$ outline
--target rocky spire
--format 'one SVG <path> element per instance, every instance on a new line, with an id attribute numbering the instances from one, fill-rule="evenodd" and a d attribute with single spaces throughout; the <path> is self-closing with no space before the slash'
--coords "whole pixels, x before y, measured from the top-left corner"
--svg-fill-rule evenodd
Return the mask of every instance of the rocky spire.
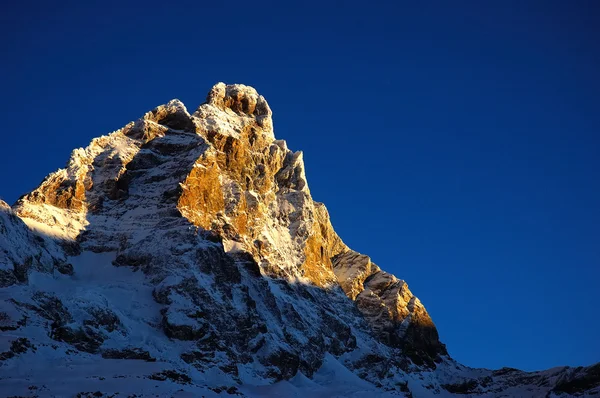
<path id="1" fill-rule="evenodd" d="M 290 280 L 303 280 L 324 288 L 341 287 L 358 306 L 384 343 L 400 346 L 408 328 L 431 328 L 429 346 L 440 348 L 430 350 L 431 357 L 446 353 L 438 341 L 433 323 L 421 305 L 415 306 L 407 287 L 400 295 L 397 281 L 392 275 L 381 272 L 368 258 L 350 250 L 335 233 L 324 205 L 313 201 L 309 191 L 301 152 L 291 152 L 283 141 L 276 141 L 272 133 L 271 111 L 265 99 L 252 87 L 219 83 L 210 90 L 206 102 L 191 116 L 180 101 L 174 100 L 147 113 L 140 119 L 108 136 L 95 139 L 88 148 L 75 150 L 67 168 L 52 174 L 35 190 L 17 203 L 15 210 L 27 223 L 47 223 L 58 230 L 60 235 L 78 241 L 84 250 L 105 251 L 119 250 L 120 263 L 135 262 L 140 253 L 137 242 L 141 228 L 163 229 L 161 224 L 179 214 L 183 217 L 178 222 L 186 222 L 219 236 L 227 252 L 248 253 L 259 266 L 263 275 Z M 151 222 L 131 219 L 130 213 L 141 213 Z M 386 281 L 373 289 L 374 274 Z M 78 220 L 72 225 L 60 225 L 56 220 Z M 374 313 L 373 307 L 386 313 L 384 317 Z M 417 317 L 413 308 L 419 308 Z"/>
<path id="2" fill-rule="evenodd" d="M 288 379 L 300 372 L 309 377 L 333 358 L 349 371 L 382 387 L 406 392 L 411 374 L 436 370 L 445 377 L 428 379 L 432 389 L 443 389 L 442 380 L 453 383 L 469 372 L 450 359 L 424 306 L 410 291 L 406 282 L 380 269 L 369 257 L 348 249 L 333 228 L 325 205 L 312 200 L 301 152 L 291 152 L 284 141 L 274 139 L 270 106 L 251 86 L 216 84 L 210 91 L 205 102 L 191 115 L 179 100 L 172 100 L 113 133 L 94 139 L 88 147 L 74 150 L 67 167 L 50 174 L 37 189 L 21 198 L 10 211 L 0 202 L 0 238 L 19 236 L 18 242 L 8 243 L 0 272 L 0 283 L 11 287 L 14 300 L 0 302 L 0 325 L 3 310 L 11 325 L 25 335 L 38 336 L 37 347 L 65 344 L 57 349 L 113 358 L 157 360 L 188 372 L 176 380 L 193 380 L 189 375 L 216 372 L 199 384 L 218 379 L 234 385 Z M 485 392 L 484 382 L 478 379 L 468 390 Z M 150 378 L 155 380 L 179 373 L 171 369 Z M 43 272 L 47 279 L 27 278 Z M 492 373 L 477 373 L 482 380 Z M 86 301 L 78 295 L 86 288 Z"/>
<path id="3" fill-rule="evenodd" d="M 335 233 L 324 205 L 313 201 L 308 186 L 301 152 L 291 152 L 283 141 L 276 141 L 272 133 L 271 111 L 265 99 L 251 87 L 218 83 L 210 91 L 205 102 L 191 116 L 180 101 L 174 100 L 147 113 L 143 117 L 108 136 L 95 139 L 88 148 L 75 150 L 67 168 L 53 173 L 35 190 L 21 199 L 15 207 L 16 212 L 30 225 L 44 223 L 57 230 L 57 234 L 77 242 L 83 250 L 117 251 L 119 264 L 138 264 L 150 248 L 140 240 L 141 229 L 164 231 L 164 224 L 192 225 L 219 237 L 225 250 L 232 255 L 249 255 L 258 266 L 261 274 L 290 281 L 302 280 L 319 287 L 331 289 L 340 285 L 363 313 L 376 335 L 385 344 L 400 348 L 408 330 L 427 328 L 428 341 L 416 341 L 418 351 L 427 346 L 427 363 L 433 367 L 433 359 L 446 353 L 439 341 L 433 323 L 420 303 L 416 306 L 408 289 L 400 286 L 392 275 L 380 272 L 367 258 L 350 250 Z M 388 282 L 373 288 L 374 274 Z"/>

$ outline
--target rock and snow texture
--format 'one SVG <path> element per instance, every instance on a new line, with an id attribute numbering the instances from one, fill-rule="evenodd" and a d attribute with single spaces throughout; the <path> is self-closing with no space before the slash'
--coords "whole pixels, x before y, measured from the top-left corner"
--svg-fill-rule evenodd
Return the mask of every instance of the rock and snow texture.
<path id="1" fill-rule="evenodd" d="M 7 204 L 0 200 L 0 289 L 19 283 L 27 283 L 29 274 L 33 269 L 40 272 L 51 273 L 56 271 L 65 274 L 72 274 L 72 266 L 66 262 L 66 257 L 62 249 L 51 239 L 34 233 L 18 218 Z"/>
<path id="2" fill-rule="evenodd" d="M 598 392 L 599 367 L 554 369 L 544 372 L 526 373 L 511 369 L 496 371 L 466 368 L 450 358 L 428 313 L 403 280 L 381 270 L 369 257 L 350 250 L 333 230 L 326 207 L 311 198 L 301 152 L 291 152 L 284 141 L 275 139 L 269 104 L 252 87 L 219 83 L 212 88 L 206 101 L 192 115 L 178 99 L 168 102 L 107 136 L 96 138 L 87 148 L 74 150 L 67 167 L 49 175 L 37 189 L 21 198 L 12 209 L 0 202 L 0 395 L 63 396 L 99 392 L 106 395 L 213 396 L 230 393 L 245 396 L 450 396 L 454 394 L 528 396 Z"/>
<path id="3" fill-rule="evenodd" d="M 365 255 L 349 250 L 337 255 L 333 259 L 334 271 L 341 287 L 351 299 L 355 300 L 356 305 L 370 325 L 373 332 L 380 340 L 391 346 L 403 348 L 403 354 L 407 356 L 416 364 L 435 368 L 435 362 L 439 362 L 439 355 L 447 355 L 446 347 L 439 341 L 438 334 L 434 324 L 421 302 L 410 291 L 405 281 L 397 279 L 394 275 L 384 272 Z"/>

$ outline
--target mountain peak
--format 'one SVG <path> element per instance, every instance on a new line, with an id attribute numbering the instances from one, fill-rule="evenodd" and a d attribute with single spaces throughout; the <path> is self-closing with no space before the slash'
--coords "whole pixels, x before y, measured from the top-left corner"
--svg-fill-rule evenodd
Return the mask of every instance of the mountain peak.
<path id="1" fill-rule="evenodd" d="M 179 100 L 171 100 L 109 135 L 95 138 L 88 147 L 74 150 L 66 168 L 50 174 L 37 189 L 22 197 L 11 210 L 0 201 L 0 282 L 8 294 L 0 298 L 0 326 L 22 337 L 13 341 L 15 348 L 1 354 L 21 379 L 38 380 L 40 365 L 22 377 L 21 356 L 69 369 L 75 359 L 86 378 L 119 379 L 122 375 L 113 373 L 112 359 L 153 361 L 146 374 L 131 376 L 140 392 L 154 393 L 156 379 L 192 385 L 196 394 L 207 385 L 229 390 L 303 376 L 318 378 L 344 370 L 370 396 L 390 389 L 402 394 L 415 387 L 416 391 L 464 391 L 475 394 L 500 391 L 511 396 L 515 385 L 524 384 L 546 394 L 558 381 L 588 376 L 585 370 L 529 374 L 467 369 L 450 358 L 426 309 L 402 281 L 373 263 L 369 257 L 351 250 L 335 232 L 325 206 L 311 197 L 301 151 L 291 152 L 283 140 L 274 140 L 270 107 L 252 86 L 216 84 L 192 115 Z"/>
<path id="2" fill-rule="evenodd" d="M 238 115 L 247 117 L 254 118 L 259 126 L 263 128 L 266 132 L 272 133 L 272 112 L 265 98 L 261 95 L 252 87 L 241 84 L 227 84 L 220 82 L 213 86 L 207 96 L 206 103 L 200 106 L 197 111 L 202 115 L 202 107 L 206 105 L 213 106 L 225 112 L 233 112 Z"/>

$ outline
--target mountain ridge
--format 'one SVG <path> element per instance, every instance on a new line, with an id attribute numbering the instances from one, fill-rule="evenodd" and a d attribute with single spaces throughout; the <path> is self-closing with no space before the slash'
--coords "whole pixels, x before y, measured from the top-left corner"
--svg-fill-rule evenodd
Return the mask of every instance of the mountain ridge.
<path id="1" fill-rule="evenodd" d="M 311 198 L 301 152 L 293 152 L 273 134 L 272 113 L 267 101 L 249 86 L 216 84 L 203 104 L 191 115 L 181 101 L 172 100 L 107 136 L 94 139 L 89 147 L 74 150 L 67 167 L 49 175 L 38 188 L 20 198 L 10 210 L 4 204 L 4 224 L 20 230 L 27 247 L 42 247 L 25 258 L 8 257 L 4 261 L 5 313 L 13 335 L 39 348 L 59 344 L 65 364 L 79 356 L 92 363 L 100 356 L 107 361 L 144 361 L 170 368 L 144 375 L 144 380 L 163 379 L 166 390 L 173 387 L 235 390 L 251 396 L 247 386 L 275 385 L 304 376 L 317 380 L 323 367 L 339 366 L 369 384 L 372 393 L 422 396 L 457 394 L 500 394 L 518 387 L 535 385 L 535 393 L 551 394 L 560 383 L 586 379 L 591 371 L 592 383 L 582 391 L 596 391 L 594 367 L 527 373 L 509 370 L 502 373 L 466 368 L 450 358 L 424 306 L 410 291 L 406 282 L 381 270 L 368 256 L 350 250 L 333 230 L 326 207 Z M 21 342 L 7 365 L 17 370 L 24 365 L 18 361 L 34 353 Z M 113 298 L 114 291 L 131 297 L 142 310 L 140 315 Z M 81 274 L 93 293 L 91 297 L 82 301 L 77 279 Z M 93 267 L 124 282 L 113 287 Z M 33 325 L 14 326 L 30 318 L 39 320 Z M 110 286 L 95 290 L 99 279 Z M 51 246 L 52 256 L 44 254 L 45 246 Z M 135 279 L 135 289 L 123 281 Z M 74 289 L 61 292 L 61 283 Z M 139 338 L 143 347 L 131 345 Z M 45 243 L 32 243 L 38 236 Z"/>

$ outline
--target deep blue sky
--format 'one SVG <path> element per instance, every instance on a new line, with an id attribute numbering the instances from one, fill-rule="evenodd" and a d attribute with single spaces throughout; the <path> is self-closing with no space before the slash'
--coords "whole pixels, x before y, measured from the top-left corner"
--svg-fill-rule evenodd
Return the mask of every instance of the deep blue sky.
<path id="1" fill-rule="evenodd" d="M 293 150 L 303 149 L 310 188 L 315 199 L 326 203 L 338 233 L 353 249 L 369 254 L 378 265 L 404 279 L 427 306 L 452 356 L 466 365 L 492 367 L 511 366 L 530 370 L 562 365 L 584 365 L 600 361 L 600 183 L 600 7 L 596 1 L 499 1 L 391 2 L 368 1 L 273 3 L 267 1 L 174 3 L 165 1 L 125 2 L 14 2 L 4 5 L 0 18 L 0 130 L 0 195 L 9 202 L 36 186 L 46 174 L 64 165 L 73 147 L 86 146 L 93 137 L 113 131 L 167 100 L 178 97 L 193 111 L 217 81 L 253 85 L 267 98 L 274 112 L 275 131 Z"/>

